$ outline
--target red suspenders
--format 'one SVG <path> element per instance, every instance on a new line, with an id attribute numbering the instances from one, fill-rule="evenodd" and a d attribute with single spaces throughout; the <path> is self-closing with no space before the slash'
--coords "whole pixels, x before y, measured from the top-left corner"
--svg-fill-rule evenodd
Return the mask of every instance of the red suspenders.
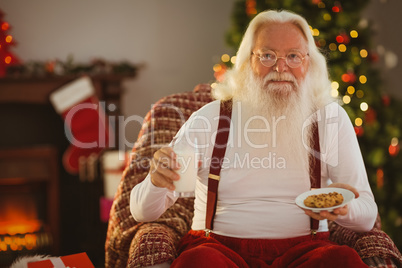
<path id="1" fill-rule="evenodd" d="M 222 101 L 220 108 L 220 115 L 215 143 L 212 156 L 210 171 L 208 178 L 207 208 L 206 215 L 206 236 L 209 236 L 210 231 L 213 230 L 213 222 L 216 211 L 217 203 L 218 188 L 222 163 L 226 150 L 230 127 L 232 108 L 232 100 Z M 310 159 L 311 163 L 310 168 L 310 174 L 311 188 L 320 188 L 321 182 L 321 167 L 320 160 L 311 155 Z M 313 123 L 313 147 L 315 152 L 320 152 L 318 128 L 317 123 Z M 314 236 L 319 226 L 319 221 L 311 218 L 311 231 Z"/>
<path id="2" fill-rule="evenodd" d="M 313 150 L 314 150 L 312 154 L 311 153 L 309 158 L 310 164 L 310 178 L 311 188 L 320 188 L 321 186 L 321 163 L 320 158 L 316 158 L 313 153 L 320 153 L 319 137 L 318 126 L 317 122 L 314 122 L 312 132 L 313 130 Z M 319 221 L 315 219 L 311 218 L 310 219 L 310 223 L 311 235 L 315 235 L 319 227 Z"/>
<path id="3" fill-rule="evenodd" d="M 232 100 L 227 100 L 229 101 L 221 102 L 220 111 L 220 115 L 217 132 L 216 139 L 213 151 L 208 179 L 207 209 L 206 214 L 206 229 L 209 235 L 208 230 L 213 230 L 213 220 L 215 215 L 217 202 L 218 186 L 220 178 L 220 173 L 223 159 L 225 154 L 230 128 L 231 117 L 232 109 Z"/>

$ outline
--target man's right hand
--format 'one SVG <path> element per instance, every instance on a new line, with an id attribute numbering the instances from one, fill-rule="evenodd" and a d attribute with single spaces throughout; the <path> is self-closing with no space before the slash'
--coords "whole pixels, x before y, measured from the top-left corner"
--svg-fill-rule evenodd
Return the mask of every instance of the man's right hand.
<path id="1" fill-rule="evenodd" d="M 180 179 L 180 176 L 174 171 L 179 169 L 181 167 L 177 161 L 177 157 L 172 148 L 170 147 L 163 147 L 154 153 L 153 159 L 151 160 L 150 171 L 151 181 L 156 187 L 166 188 L 170 190 L 175 190 L 175 186 L 173 185 L 173 181 L 176 181 Z"/>

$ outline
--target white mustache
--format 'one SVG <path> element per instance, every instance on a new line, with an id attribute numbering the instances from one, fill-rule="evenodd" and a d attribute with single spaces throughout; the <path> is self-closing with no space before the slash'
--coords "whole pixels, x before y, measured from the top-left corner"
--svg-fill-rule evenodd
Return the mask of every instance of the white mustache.
<path id="1" fill-rule="evenodd" d="M 269 72 L 264 78 L 264 84 L 265 84 L 270 81 L 284 81 L 291 82 L 297 86 L 298 86 L 297 80 L 296 79 L 292 74 L 288 73 Z"/>

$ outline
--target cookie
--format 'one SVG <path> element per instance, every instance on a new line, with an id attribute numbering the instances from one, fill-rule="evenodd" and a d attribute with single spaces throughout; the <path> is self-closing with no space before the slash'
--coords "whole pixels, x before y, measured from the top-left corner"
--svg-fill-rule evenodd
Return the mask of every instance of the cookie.
<path id="1" fill-rule="evenodd" d="M 307 207 L 311 207 L 313 208 L 315 207 L 315 203 L 316 195 L 310 195 L 312 196 L 308 196 L 304 201 L 304 203 Z"/>
<path id="2" fill-rule="evenodd" d="M 317 195 L 311 195 L 307 197 L 304 201 L 304 203 L 307 207 L 316 208 L 326 208 L 342 204 L 343 200 L 344 200 L 342 194 L 335 192 L 330 192 L 332 193 L 325 194 L 325 193 Z"/>

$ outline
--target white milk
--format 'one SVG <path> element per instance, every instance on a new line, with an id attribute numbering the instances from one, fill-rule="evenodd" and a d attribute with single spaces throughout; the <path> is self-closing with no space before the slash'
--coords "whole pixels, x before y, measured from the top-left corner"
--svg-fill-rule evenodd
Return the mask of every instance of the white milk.
<path id="1" fill-rule="evenodd" d="M 176 171 L 180 176 L 179 180 L 173 182 L 176 188 L 175 191 L 175 196 L 184 197 L 194 196 L 195 186 L 196 180 L 197 178 L 198 166 L 196 163 L 196 155 L 195 148 L 189 147 L 191 146 L 187 146 L 182 148 L 173 148 L 177 156 L 177 160 L 180 165 L 180 169 Z"/>

